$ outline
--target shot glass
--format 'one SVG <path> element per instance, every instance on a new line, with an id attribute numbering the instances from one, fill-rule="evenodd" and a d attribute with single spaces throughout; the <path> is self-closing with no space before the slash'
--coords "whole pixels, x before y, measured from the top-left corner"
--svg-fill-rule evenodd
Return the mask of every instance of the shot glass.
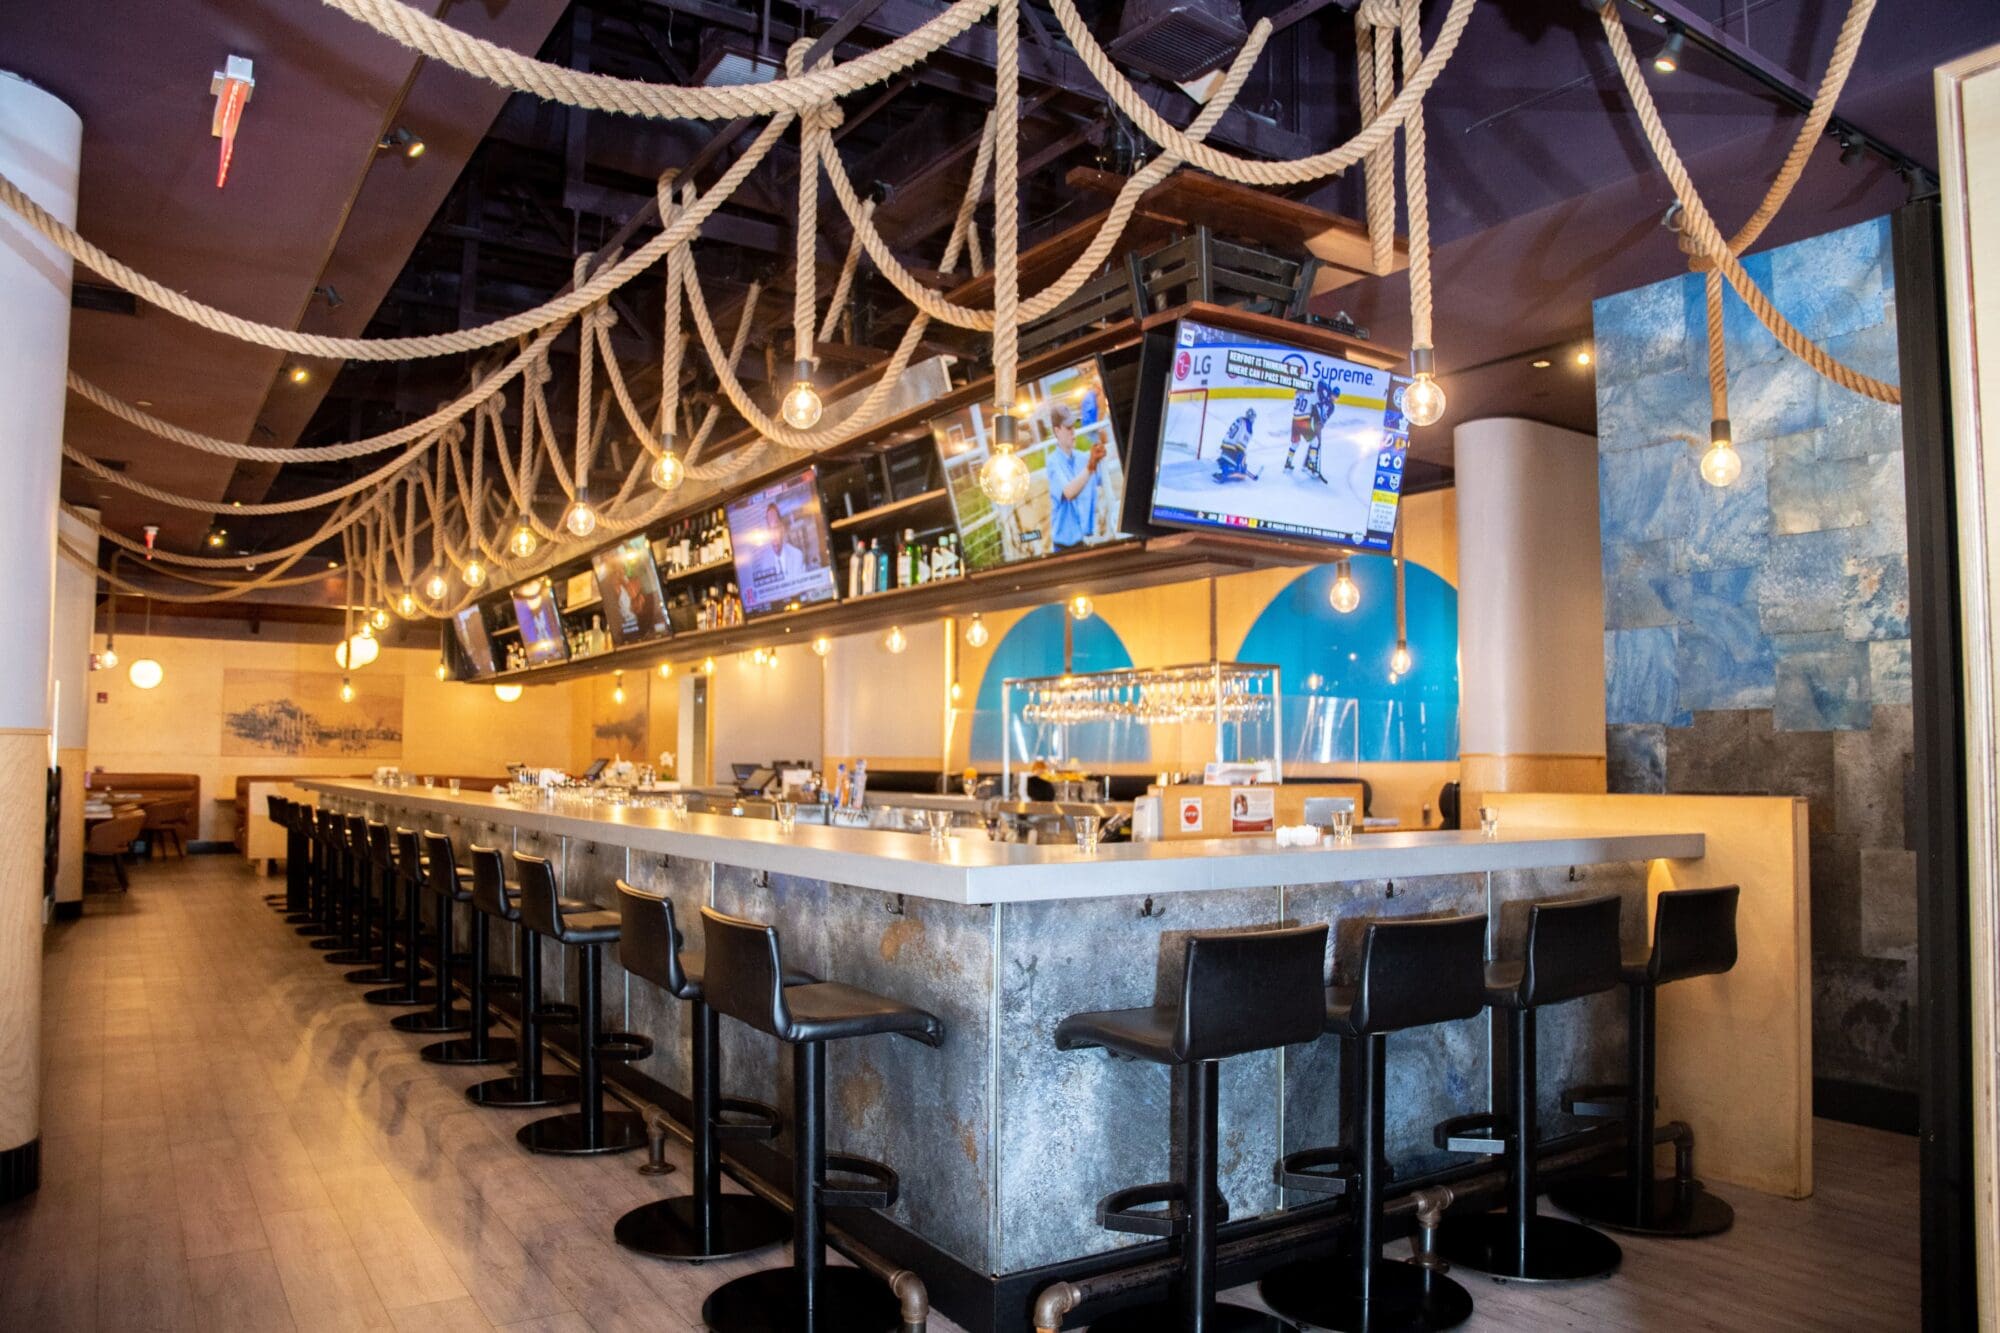
<path id="1" fill-rule="evenodd" d="M 1078 850 L 1086 854 L 1094 854 L 1098 848 L 1100 828 L 1100 818 L 1092 815 L 1080 815 L 1074 817 L 1075 840 Z"/>
<path id="2" fill-rule="evenodd" d="M 1338 845 L 1347 845 L 1352 842 L 1354 834 L 1354 815 L 1351 809 L 1334 810 L 1331 830 L 1334 843 Z"/>
<path id="3" fill-rule="evenodd" d="M 1492 841 L 1497 840 L 1499 831 L 1499 819 L 1498 812 L 1494 807 L 1482 806 L 1478 810 L 1482 835 L 1485 840 Z"/>
<path id="4" fill-rule="evenodd" d="M 426 789 L 435 789 L 436 777 L 432 775 L 425 775 L 422 779 L 423 784 Z"/>
<path id="5" fill-rule="evenodd" d="M 787 800 L 778 800 L 773 803 L 773 810 L 778 830 L 781 834 L 789 836 L 795 828 L 797 815 L 797 805 L 795 801 Z"/>
<path id="6" fill-rule="evenodd" d="M 922 812 L 923 822 L 932 845 L 942 845 L 947 841 L 952 819 L 951 812 L 943 810 L 927 809 Z"/>
<path id="7" fill-rule="evenodd" d="M 448 789 L 451 795 L 456 796 L 460 794 L 461 790 L 461 780 L 455 777 L 448 779 Z"/>

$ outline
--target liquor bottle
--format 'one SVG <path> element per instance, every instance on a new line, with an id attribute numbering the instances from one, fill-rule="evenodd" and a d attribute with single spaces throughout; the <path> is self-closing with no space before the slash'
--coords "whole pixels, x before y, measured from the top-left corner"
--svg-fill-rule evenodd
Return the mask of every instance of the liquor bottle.
<path id="1" fill-rule="evenodd" d="M 881 547 L 880 538 L 871 539 L 871 548 L 874 556 L 875 570 L 874 591 L 886 591 L 890 586 L 891 563 L 889 553 Z"/>
<path id="2" fill-rule="evenodd" d="M 834 792 L 834 803 L 836 808 L 845 808 L 848 802 L 849 792 L 847 769 L 844 761 L 837 766 L 837 774 Z"/>
<path id="3" fill-rule="evenodd" d="M 727 591 L 724 617 L 726 625 L 735 626 L 743 623 L 743 604 L 737 586 L 734 582 L 729 582 Z"/>
<path id="4" fill-rule="evenodd" d="M 862 567 L 865 556 L 865 546 L 858 537 L 855 541 L 853 553 L 850 557 L 848 569 L 847 596 L 851 599 L 860 597 L 863 593 Z"/>

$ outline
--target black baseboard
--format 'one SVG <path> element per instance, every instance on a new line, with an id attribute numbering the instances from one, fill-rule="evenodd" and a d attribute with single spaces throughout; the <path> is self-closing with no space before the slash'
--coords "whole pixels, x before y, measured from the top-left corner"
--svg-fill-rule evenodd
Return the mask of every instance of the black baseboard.
<path id="1" fill-rule="evenodd" d="M 59 921 L 66 921 L 80 919 L 83 914 L 83 904 L 80 899 L 69 901 L 58 901 L 53 904 L 52 919 Z"/>
<path id="2" fill-rule="evenodd" d="M 1813 1115 L 1838 1121 L 1915 1136 L 1919 1124 L 1917 1095 L 1913 1092 L 1884 1088 L 1842 1079 L 1814 1078 L 1813 1083 Z"/>
<path id="3" fill-rule="evenodd" d="M 0 1204 L 24 1197 L 38 1189 L 40 1169 L 40 1144 L 37 1138 L 24 1144 L 0 1152 Z"/>

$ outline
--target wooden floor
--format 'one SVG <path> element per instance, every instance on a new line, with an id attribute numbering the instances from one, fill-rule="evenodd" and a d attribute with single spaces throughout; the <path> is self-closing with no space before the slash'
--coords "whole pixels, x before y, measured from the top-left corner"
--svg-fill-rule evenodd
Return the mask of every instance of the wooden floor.
<path id="1" fill-rule="evenodd" d="M 535 1114 L 474 1110 L 460 1090 L 494 1071 L 444 1069 L 417 1059 L 418 1039 L 398 1034 L 261 902 L 278 883 L 251 875 L 235 858 L 212 856 L 136 870 L 129 898 L 92 898 L 84 920 L 52 929 L 47 950 L 43 1188 L 33 1198 L 0 1208 L 0 1330 L 283 1329 L 698 1329 L 701 1298 L 711 1286 L 770 1259 L 692 1268 L 630 1257 L 611 1241 L 612 1220 L 627 1207 L 685 1187 L 685 1170 L 659 1181 L 635 1174 L 636 1155 L 593 1161 L 536 1157 L 515 1146 L 513 1130 Z M 1690 1244 L 1628 1242 L 1624 1269 L 1614 1279 L 1556 1290 L 1503 1287 L 1462 1273 L 1480 1308 L 1470 1329 L 1897 1329 L 1917 1326 L 1916 1147 L 1910 1139 L 1824 1122 L 1818 1126 L 1819 1195 L 1794 1203 L 1729 1189 L 1740 1222 L 1728 1236 Z"/>

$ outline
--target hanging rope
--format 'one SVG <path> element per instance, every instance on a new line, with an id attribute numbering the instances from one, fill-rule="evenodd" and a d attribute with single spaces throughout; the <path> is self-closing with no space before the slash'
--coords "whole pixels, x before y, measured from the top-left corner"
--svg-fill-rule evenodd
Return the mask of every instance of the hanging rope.
<path id="1" fill-rule="evenodd" d="M 1408 258 L 1413 349 L 1433 347 L 1433 298 L 1429 228 L 1425 127 L 1421 97 L 1408 110 L 1403 124 L 1406 205 L 1409 225 Z M 1420 0 L 1402 0 L 1400 30 L 1403 66 L 1406 71 L 1422 69 Z"/>
<path id="2" fill-rule="evenodd" d="M 1015 402 L 1020 320 L 1019 261 L 1019 0 L 999 0 L 996 15 L 996 98 L 993 112 L 997 130 L 994 169 L 994 317 L 992 347 L 994 400 L 1002 414 L 1011 413 Z"/>
<path id="3" fill-rule="evenodd" d="M 1744 268 L 1705 207 L 1667 133 L 1614 6 L 1608 3 L 1598 13 L 1616 63 L 1648 140 L 1681 205 L 1683 227 L 1694 240 L 1700 253 L 1716 266 L 1752 312 L 1786 348 L 1830 381 L 1884 403 L 1900 403 L 1900 388 L 1850 368 L 1816 345 L 1779 313 Z M 1822 90 L 1838 86 L 1832 66 Z M 1848 47 L 1845 57 L 1850 67 L 1855 47 Z M 1841 68 L 1838 79 L 1844 82 L 1847 70 Z"/>
<path id="4" fill-rule="evenodd" d="M 1393 5 L 1380 0 L 1366 0 L 1354 15 L 1358 90 L 1364 128 L 1380 116 L 1394 95 L 1393 32 L 1399 23 Z M 1394 140 L 1363 159 L 1367 229 L 1371 251 L 1371 266 L 1378 275 L 1387 275 L 1394 267 L 1395 200 Z"/>

